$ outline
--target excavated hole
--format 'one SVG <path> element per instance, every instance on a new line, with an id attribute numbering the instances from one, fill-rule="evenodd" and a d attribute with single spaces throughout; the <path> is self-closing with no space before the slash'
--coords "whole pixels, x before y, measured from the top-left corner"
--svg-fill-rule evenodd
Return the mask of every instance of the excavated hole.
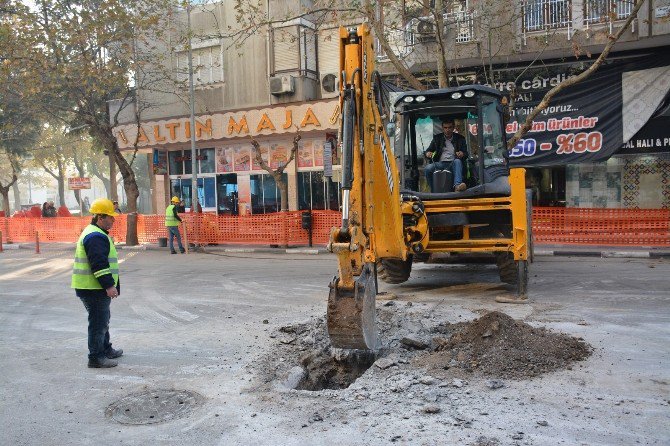
<path id="1" fill-rule="evenodd" d="M 330 349 L 305 356 L 301 359 L 302 367 L 307 372 L 296 388 L 300 390 L 318 391 L 326 389 L 336 390 L 345 389 L 355 382 L 366 370 L 370 368 L 377 358 L 374 352 L 362 350 L 344 351 L 331 351 Z"/>

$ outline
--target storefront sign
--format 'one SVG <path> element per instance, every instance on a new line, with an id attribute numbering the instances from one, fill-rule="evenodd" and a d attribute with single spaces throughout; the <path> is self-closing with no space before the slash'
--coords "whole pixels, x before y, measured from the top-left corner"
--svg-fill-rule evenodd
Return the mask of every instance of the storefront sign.
<path id="1" fill-rule="evenodd" d="M 70 190 L 74 190 L 91 189 L 91 179 L 88 177 L 73 177 L 68 179 L 68 187 Z"/>
<path id="2" fill-rule="evenodd" d="M 652 118 L 630 141 L 617 151 L 616 155 L 628 155 L 653 154 L 670 153 L 670 116 L 660 116 L 656 118 Z"/>
<path id="3" fill-rule="evenodd" d="M 670 55 L 653 54 L 606 63 L 587 80 L 572 86 L 559 93 L 547 108 L 535 120 L 531 129 L 510 152 L 510 164 L 517 166 L 546 166 L 572 163 L 605 161 L 638 132 L 652 115 L 670 89 Z M 582 71 L 586 67 L 572 68 L 567 64 L 562 67 L 551 68 L 554 72 L 537 70 L 517 81 L 520 95 L 511 120 L 506 129 L 509 139 L 548 90 L 562 81 Z M 507 95 L 511 87 L 510 82 L 501 82 L 493 85 Z M 558 68 L 566 71 L 562 73 L 555 73 Z"/>
<path id="4" fill-rule="evenodd" d="M 338 129 L 337 120 L 332 120 L 338 105 L 338 99 L 327 101 L 226 113 L 198 116 L 195 123 L 195 137 L 197 141 L 220 140 L 231 138 L 291 133 L 297 131 L 325 130 Z M 183 118 L 142 123 L 139 129 L 136 125 L 126 125 L 115 127 L 114 132 L 120 149 L 134 148 L 136 143 L 138 147 L 175 143 L 187 143 L 191 137 L 191 128 L 188 116 Z"/>

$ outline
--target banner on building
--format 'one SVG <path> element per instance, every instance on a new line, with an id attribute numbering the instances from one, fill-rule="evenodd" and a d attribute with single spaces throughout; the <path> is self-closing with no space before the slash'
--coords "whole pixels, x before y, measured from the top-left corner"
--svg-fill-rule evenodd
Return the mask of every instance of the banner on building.
<path id="1" fill-rule="evenodd" d="M 657 53 L 618 59 L 606 62 L 590 78 L 566 89 L 555 96 L 550 105 L 534 121 L 532 129 L 510 152 L 510 163 L 514 166 L 546 166 L 576 163 L 604 161 L 614 154 L 642 129 L 670 92 L 670 55 Z M 515 133 L 526 117 L 541 100 L 544 94 L 560 82 L 583 71 L 588 65 L 564 64 L 538 70 L 531 70 L 517 81 L 519 96 L 512 118 L 506 128 L 509 138 Z M 510 94 L 513 83 L 505 81 L 492 85 L 506 94 Z M 659 129 L 665 136 L 670 138 L 670 129 Z M 509 72 L 507 78 L 515 79 L 517 73 Z"/>

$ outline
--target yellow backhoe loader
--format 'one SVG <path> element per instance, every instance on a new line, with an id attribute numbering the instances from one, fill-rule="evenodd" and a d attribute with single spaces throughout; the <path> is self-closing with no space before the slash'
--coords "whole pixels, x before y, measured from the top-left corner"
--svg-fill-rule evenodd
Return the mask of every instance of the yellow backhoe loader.
<path id="1" fill-rule="evenodd" d="M 327 323 L 331 344 L 336 348 L 377 350 L 380 346 L 375 319 L 375 299 L 377 292 L 377 278 L 392 283 L 401 283 L 409 279 L 413 260 L 434 253 L 491 253 L 495 256 L 501 280 L 515 286 L 519 297 L 525 297 L 528 278 L 528 229 L 524 169 L 509 169 L 504 126 L 504 108 L 501 94 L 495 89 L 477 85 L 422 91 L 403 91 L 390 102 L 384 100 L 381 78 L 375 67 L 374 40 L 368 25 L 364 24 L 354 28 L 340 28 L 340 90 L 342 170 L 342 225 L 332 230 L 328 247 L 338 258 L 338 274 L 330 284 L 327 314 Z M 467 157 L 461 161 L 466 188 L 452 186 L 454 172 L 443 170 L 433 173 L 432 190 L 426 188 L 424 153 L 444 121 L 452 122 L 467 143 Z"/>

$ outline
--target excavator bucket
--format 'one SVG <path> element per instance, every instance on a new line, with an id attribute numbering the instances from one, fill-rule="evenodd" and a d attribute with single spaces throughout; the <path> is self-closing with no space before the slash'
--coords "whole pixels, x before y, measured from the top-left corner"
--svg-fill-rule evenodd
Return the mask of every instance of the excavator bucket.
<path id="1" fill-rule="evenodd" d="M 327 311 L 327 325 L 332 347 L 347 349 L 378 350 L 380 345 L 376 327 L 375 300 L 377 291 L 373 265 L 367 264 L 363 269 L 361 275 L 355 280 L 353 289 L 345 289 L 338 286 L 340 281 L 337 277 L 329 284 L 330 288 Z"/>

